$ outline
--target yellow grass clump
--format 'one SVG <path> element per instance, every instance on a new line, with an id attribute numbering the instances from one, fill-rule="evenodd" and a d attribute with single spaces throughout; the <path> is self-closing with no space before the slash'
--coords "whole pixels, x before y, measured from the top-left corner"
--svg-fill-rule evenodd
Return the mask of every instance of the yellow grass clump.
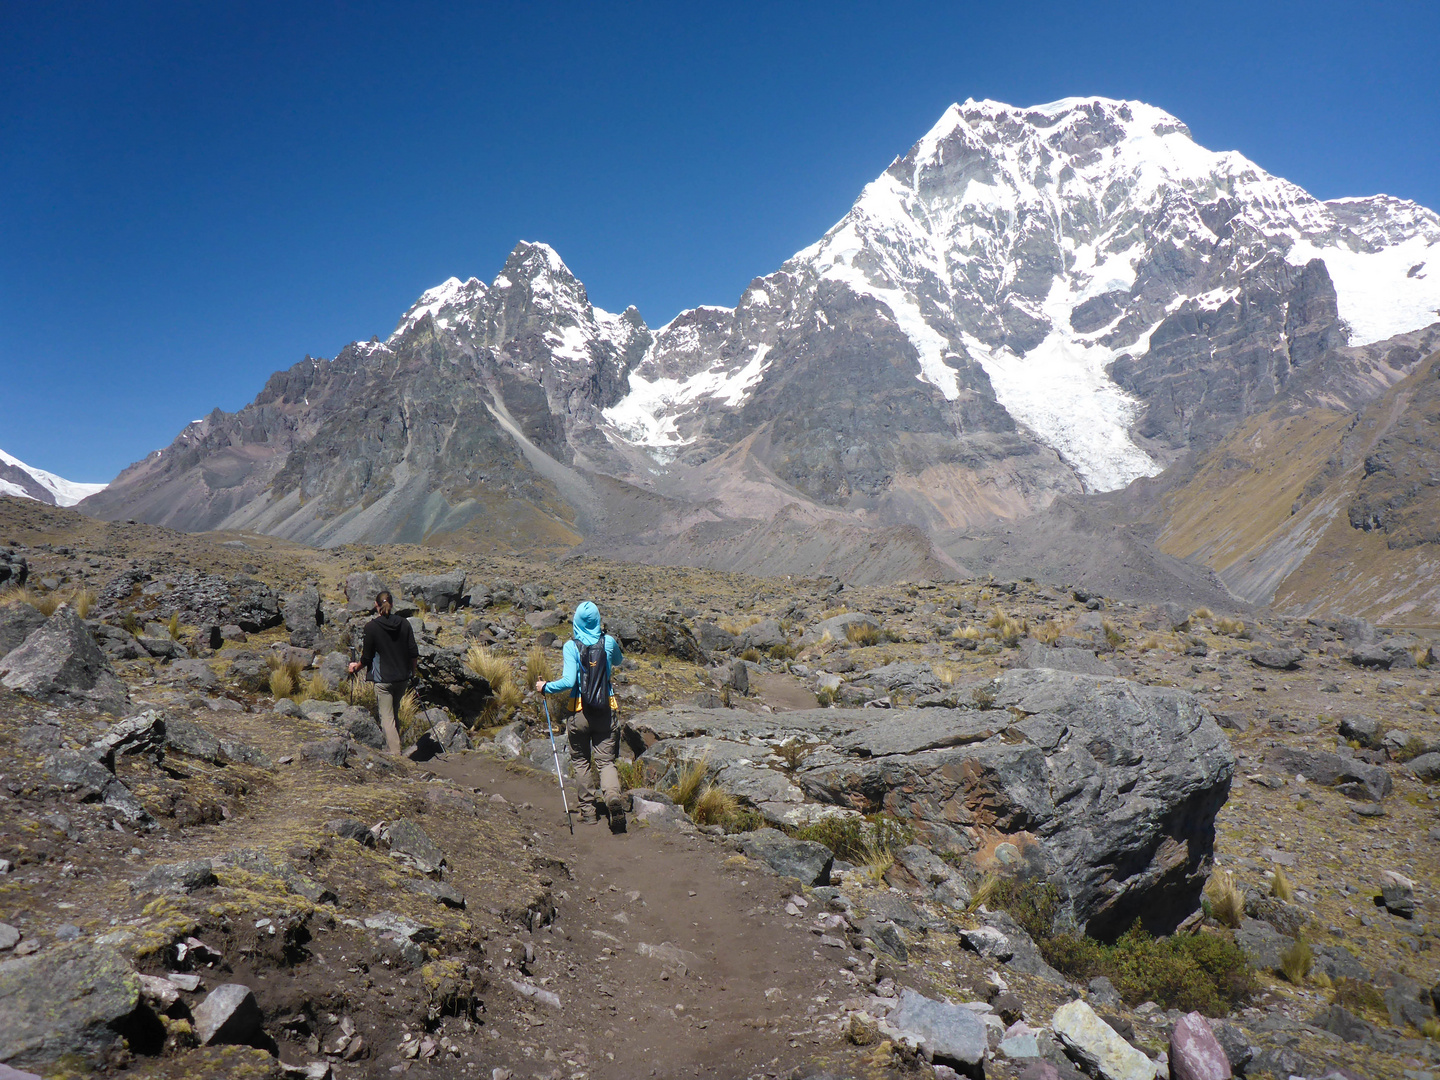
<path id="1" fill-rule="evenodd" d="M 761 617 L 757 615 L 726 618 L 718 620 L 717 625 L 726 632 L 734 636 L 738 636 L 745 630 L 761 621 Z"/>
<path id="2" fill-rule="evenodd" d="M 1233 878 L 1231 871 L 1218 871 L 1212 877 L 1205 888 L 1205 897 L 1209 902 L 1211 915 L 1219 922 L 1232 928 L 1238 928 L 1244 915 L 1244 899 Z"/>
<path id="3" fill-rule="evenodd" d="M 1046 645 L 1053 645 L 1059 638 L 1062 632 L 1062 627 L 1058 620 L 1047 620 L 1032 628 L 1029 634 L 1032 638 Z"/>
<path id="4" fill-rule="evenodd" d="M 878 644 L 881 639 L 881 632 L 878 627 L 863 623 L 852 623 L 846 627 L 846 637 L 849 642 L 865 647 Z"/>
<path id="5" fill-rule="evenodd" d="M 1271 893 L 1275 898 L 1287 903 L 1291 902 L 1294 898 L 1294 889 L 1286 876 L 1282 867 L 1277 866 L 1271 885 Z"/>
<path id="6" fill-rule="evenodd" d="M 422 733 L 421 724 L 423 716 L 415 689 L 408 689 L 402 697 L 396 709 L 396 720 L 402 746 L 412 745 Z"/>
<path id="7" fill-rule="evenodd" d="M 377 701 L 374 686 L 365 676 L 363 672 L 357 672 L 347 682 L 345 690 L 345 699 L 349 705 L 357 705 L 372 709 L 376 707 Z"/>
<path id="8" fill-rule="evenodd" d="M 708 773 L 708 753 L 685 765 L 680 771 L 677 779 L 668 792 L 669 796 L 688 813 L 692 812 L 701 793 Z"/>

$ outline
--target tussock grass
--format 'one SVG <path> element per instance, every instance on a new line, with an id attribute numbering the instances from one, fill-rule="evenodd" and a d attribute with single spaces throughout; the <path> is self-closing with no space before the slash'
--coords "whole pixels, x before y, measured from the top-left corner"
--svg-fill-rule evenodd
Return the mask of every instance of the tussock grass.
<path id="1" fill-rule="evenodd" d="M 1109 620 L 1103 620 L 1102 625 L 1104 634 L 1108 644 L 1113 648 L 1118 649 L 1124 644 L 1125 640 L 1124 636 L 1115 625 Z"/>
<path id="2" fill-rule="evenodd" d="M 1244 636 L 1245 626 L 1243 620 L 1226 617 L 1215 618 L 1212 624 L 1215 632 L 1220 635 L 1238 637 Z"/>
<path id="3" fill-rule="evenodd" d="M 509 661 L 488 649 L 477 645 L 472 645 L 467 652 L 464 662 L 467 669 L 490 685 L 492 693 L 496 693 L 498 685 L 511 680 L 512 672 Z"/>
<path id="4" fill-rule="evenodd" d="M 956 629 L 952 636 L 957 639 L 964 640 L 979 640 L 985 636 L 983 632 L 978 627 L 972 626 L 967 626 Z"/>
<path id="5" fill-rule="evenodd" d="M 708 773 L 708 754 L 705 754 L 683 766 L 676 780 L 667 793 L 676 803 L 684 808 L 687 814 L 692 813 L 704 786 Z"/>
<path id="6" fill-rule="evenodd" d="M 953 686 L 959 674 L 954 668 L 944 664 L 937 664 L 931 668 L 938 681 L 943 685 L 947 687 Z"/>
<path id="7" fill-rule="evenodd" d="M 48 617 L 56 611 L 62 601 L 61 594 L 54 592 L 40 592 L 27 586 L 10 588 L 0 595 L 0 603 L 8 604 L 23 603 L 35 609 Z"/>
<path id="8" fill-rule="evenodd" d="M 429 604 L 422 596 L 415 598 L 415 604 L 419 617 L 423 620 L 429 611 Z"/>
<path id="9" fill-rule="evenodd" d="M 1053 645 L 1059 638 L 1063 629 L 1057 620 L 1047 620 L 1032 628 L 1029 634 L 1032 638 L 1046 645 Z"/>
<path id="10" fill-rule="evenodd" d="M 1192 621 L 1206 621 L 1213 618 L 1213 612 L 1207 607 L 1202 606 L 1191 613 L 1190 617 Z"/>
<path id="11" fill-rule="evenodd" d="M 122 628 L 133 637 L 139 635 L 142 630 L 141 624 L 135 612 L 133 610 L 126 611 L 122 619 Z"/>
<path id="12" fill-rule="evenodd" d="M 1026 635 L 1028 628 L 1025 622 L 1006 615 L 1001 609 L 995 608 L 986 624 L 990 631 L 989 636 L 1009 647 L 1016 645 L 1022 637 Z"/>
<path id="13" fill-rule="evenodd" d="M 847 606 L 843 604 L 839 606 L 822 612 L 820 619 L 824 621 L 844 614 L 848 614 L 850 610 Z"/>
<path id="14" fill-rule="evenodd" d="M 757 664 L 761 662 L 762 657 L 758 649 L 752 646 L 744 650 L 740 658 L 749 662 Z"/>
<path id="15" fill-rule="evenodd" d="M 363 672 L 357 672 L 347 682 L 344 692 L 344 697 L 348 704 L 361 706 L 371 709 L 376 707 L 377 701 L 374 686 L 365 676 Z"/>
<path id="16" fill-rule="evenodd" d="M 510 661 L 486 648 L 472 644 L 466 655 L 464 664 L 470 671 L 489 685 L 492 695 L 482 710 L 480 726 L 493 726 L 502 723 L 523 704 L 525 688 L 518 682 Z"/>
<path id="17" fill-rule="evenodd" d="M 325 676 L 317 670 L 310 677 L 305 686 L 305 695 L 308 699 L 322 701 L 331 701 L 338 700 L 338 696 L 333 693 Z"/>
<path id="18" fill-rule="evenodd" d="M 798 655 L 799 649 L 792 645 L 783 643 L 771 647 L 769 651 L 769 657 L 773 660 L 782 661 L 794 659 Z"/>
<path id="19" fill-rule="evenodd" d="M 738 802 L 734 796 L 713 785 L 707 785 L 696 798 L 691 813 L 692 820 L 698 825 L 723 825 L 726 820 L 733 816 L 739 808 Z"/>
<path id="20" fill-rule="evenodd" d="M 620 759 L 615 762 L 622 790 L 638 788 L 645 788 L 650 786 L 645 761 L 638 759 L 627 760 Z"/>
<path id="21" fill-rule="evenodd" d="M 835 700 L 834 692 L 827 688 L 822 688 L 817 692 L 816 697 L 818 707 L 827 708 L 831 706 Z"/>
<path id="22" fill-rule="evenodd" d="M 524 687 L 532 687 L 538 680 L 552 681 L 554 677 L 552 664 L 545 650 L 538 645 L 534 645 L 527 653 L 524 680 Z"/>
<path id="23" fill-rule="evenodd" d="M 72 595 L 71 604 L 74 609 L 81 619 L 86 619 L 97 600 L 97 595 L 92 589 L 83 588 L 75 591 Z"/>
<path id="24" fill-rule="evenodd" d="M 1302 984 L 1311 971 L 1314 958 L 1313 950 L 1302 934 L 1286 949 L 1280 954 L 1280 969 L 1285 978 L 1294 985 Z"/>
<path id="25" fill-rule="evenodd" d="M 1140 651 L 1144 652 L 1153 651 L 1161 647 L 1161 642 L 1156 634 L 1152 634 L 1139 644 Z"/>
<path id="26" fill-rule="evenodd" d="M 396 722 L 402 747 L 412 745 L 429 726 L 423 715 L 415 689 L 407 689 L 396 709 Z"/>
<path id="27" fill-rule="evenodd" d="M 883 883 L 885 874 L 895 862 L 894 853 L 882 846 L 873 843 L 867 844 L 856 865 L 858 874 L 862 880 L 874 885 Z"/>
<path id="28" fill-rule="evenodd" d="M 863 623 L 852 623 L 846 627 L 846 638 L 850 643 L 866 647 L 878 644 L 882 639 L 881 632 L 878 627 Z"/>
<path id="29" fill-rule="evenodd" d="M 181 631 L 181 625 L 178 611 L 172 613 L 166 623 L 167 632 L 172 640 L 179 640 Z"/>
<path id="30" fill-rule="evenodd" d="M 733 636 L 738 636 L 750 627 L 755 625 L 762 621 L 759 615 L 741 616 L 720 619 L 717 624 L 720 628 Z"/>
<path id="31" fill-rule="evenodd" d="M 1210 914 L 1219 922 L 1231 928 L 1238 928 L 1244 916 L 1244 897 L 1236 885 L 1231 871 L 1217 871 L 1206 885 L 1205 898 L 1209 905 Z"/>
<path id="32" fill-rule="evenodd" d="M 999 875 L 994 873 L 988 873 L 973 891 L 967 908 L 967 912 L 974 912 L 983 906 L 990 907 L 1001 887 L 1001 879 Z"/>
<path id="33" fill-rule="evenodd" d="M 1283 867 L 1277 866 L 1271 884 L 1271 895 L 1284 902 L 1289 903 L 1294 899 L 1294 889 L 1285 874 Z"/>
<path id="34" fill-rule="evenodd" d="M 290 698 L 298 703 L 306 699 L 305 688 L 302 684 L 302 665 L 296 660 L 283 660 L 278 656 L 273 655 L 268 659 L 269 673 L 269 686 L 272 696 L 277 701 L 283 698 Z"/>

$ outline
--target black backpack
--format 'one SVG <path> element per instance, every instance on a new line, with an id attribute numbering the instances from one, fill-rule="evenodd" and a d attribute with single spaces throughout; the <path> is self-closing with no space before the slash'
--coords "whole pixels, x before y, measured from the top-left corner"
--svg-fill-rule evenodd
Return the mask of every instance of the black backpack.
<path id="1" fill-rule="evenodd" d="M 581 707 L 609 708 L 610 700 L 607 684 L 609 665 L 605 644 L 605 633 L 602 626 L 601 636 L 595 644 L 587 646 L 577 646 L 580 661 L 579 692 Z"/>

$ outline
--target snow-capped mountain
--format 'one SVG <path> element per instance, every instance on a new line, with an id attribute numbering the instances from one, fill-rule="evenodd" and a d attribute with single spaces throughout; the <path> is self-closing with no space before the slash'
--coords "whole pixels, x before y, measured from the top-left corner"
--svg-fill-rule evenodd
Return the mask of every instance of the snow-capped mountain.
<path id="1" fill-rule="evenodd" d="M 605 414 L 621 437 L 670 457 L 700 437 L 718 412 L 737 409 L 786 358 L 776 339 L 803 336 L 816 291 L 831 285 L 874 301 L 913 347 L 913 375 L 951 402 L 963 393 L 957 362 L 978 361 L 999 403 L 1022 427 L 1059 453 L 1091 489 L 1108 490 L 1161 469 L 1192 437 L 1198 412 L 1232 419 L 1282 389 L 1298 357 L 1284 327 L 1291 310 L 1332 291 L 1340 320 L 1321 344 L 1369 344 L 1440 320 L 1440 216 L 1415 204 L 1383 196 L 1323 203 L 1233 152 L 1214 153 L 1196 144 L 1184 124 L 1158 108 L 1137 102 L 1074 98 L 1026 109 L 983 100 L 952 106 L 926 135 L 864 190 L 850 212 L 819 241 L 747 290 L 736 309 L 688 312 L 663 329 L 630 379 L 630 393 Z M 1247 372 L 1239 378 L 1195 379 L 1214 357 L 1193 358 L 1177 380 L 1173 332 L 1245 321 L 1262 293 L 1280 321 L 1244 334 Z M 1319 258 L 1330 282 L 1311 281 L 1295 296 L 1305 266 Z"/>
<path id="2" fill-rule="evenodd" d="M 1431 337 L 1404 334 L 1440 321 L 1440 217 L 1414 204 L 1381 196 L 1322 203 L 1236 154 L 1204 150 L 1177 119 L 1147 104 L 1088 98 L 1023 109 L 986 101 L 952 106 L 931 131 L 866 187 L 842 221 L 774 272 L 749 283 L 734 308 L 695 307 L 652 332 L 633 307 L 618 315 L 596 308 L 556 251 L 541 243 L 519 243 L 493 281 L 452 278 L 421 295 L 385 341 L 355 342 L 332 361 L 310 358 L 273 376 L 252 404 L 234 415 L 215 411 L 83 505 L 88 512 L 188 528 L 248 528 L 320 544 L 450 537 L 468 529 L 496 536 L 541 535 L 564 547 L 584 538 L 651 559 L 780 567 L 767 552 L 851 531 L 825 558 L 854 561 L 867 528 L 899 526 L 940 538 L 1035 513 L 1062 495 L 1117 488 L 1217 442 L 1239 422 L 1280 400 L 1348 409 L 1373 399 L 1413 368 Z"/>
<path id="3" fill-rule="evenodd" d="M 52 505 L 71 506 L 104 489 L 108 485 L 70 481 L 44 470 L 34 468 L 0 449 L 0 494 L 32 499 Z"/>

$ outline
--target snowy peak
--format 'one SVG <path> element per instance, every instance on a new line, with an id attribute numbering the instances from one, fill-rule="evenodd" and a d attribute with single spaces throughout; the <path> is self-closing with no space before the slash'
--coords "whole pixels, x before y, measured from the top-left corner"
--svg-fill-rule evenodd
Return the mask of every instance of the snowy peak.
<path id="1" fill-rule="evenodd" d="M 67 480 L 54 474 L 28 465 L 0 449 L 0 494 L 32 499 L 51 505 L 69 507 L 105 488 L 106 484 L 81 483 Z"/>
<path id="2" fill-rule="evenodd" d="M 404 315 L 388 340 L 392 344 L 427 317 L 433 317 L 438 328 L 475 328 L 474 310 L 487 296 L 487 287 L 474 276 L 464 283 L 454 276 L 441 284 L 425 291 Z"/>

